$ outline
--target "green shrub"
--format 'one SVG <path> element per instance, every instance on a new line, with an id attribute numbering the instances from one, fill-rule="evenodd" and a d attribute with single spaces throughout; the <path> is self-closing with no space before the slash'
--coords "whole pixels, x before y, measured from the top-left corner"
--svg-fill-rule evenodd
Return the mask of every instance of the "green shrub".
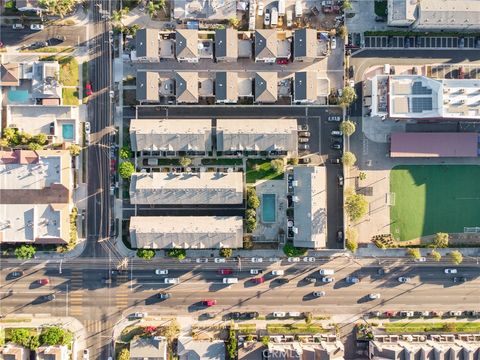
<path id="1" fill-rule="evenodd" d="M 219 253 L 221 254 L 219 255 L 225 258 L 228 258 L 232 256 L 233 254 L 233 250 L 230 248 L 222 248 Z"/>
<path id="2" fill-rule="evenodd" d="M 137 256 L 140 258 L 147 260 L 149 260 L 155 257 L 155 251 L 150 249 L 138 249 L 137 252 Z"/>
<path id="3" fill-rule="evenodd" d="M 283 250 L 286 256 L 291 257 L 303 256 L 307 254 L 307 249 L 294 247 L 291 243 L 288 243 L 284 245 Z"/>
<path id="4" fill-rule="evenodd" d="M 167 256 L 174 258 L 176 258 L 180 260 L 185 259 L 186 255 L 186 250 L 184 249 L 174 248 L 176 249 L 171 249 L 167 250 Z"/>

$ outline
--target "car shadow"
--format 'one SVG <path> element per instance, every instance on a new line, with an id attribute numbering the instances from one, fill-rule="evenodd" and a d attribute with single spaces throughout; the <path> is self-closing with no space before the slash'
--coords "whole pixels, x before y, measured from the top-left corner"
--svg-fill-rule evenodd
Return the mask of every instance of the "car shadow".
<path id="1" fill-rule="evenodd" d="M 302 301 L 311 301 L 316 299 L 318 298 L 313 295 L 313 292 L 309 293 L 303 296 Z"/>
<path id="2" fill-rule="evenodd" d="M 33 282 L 29 285 L 29 289 L 37 289 L 43 286 L 37 281 L 35 281 Z"/>

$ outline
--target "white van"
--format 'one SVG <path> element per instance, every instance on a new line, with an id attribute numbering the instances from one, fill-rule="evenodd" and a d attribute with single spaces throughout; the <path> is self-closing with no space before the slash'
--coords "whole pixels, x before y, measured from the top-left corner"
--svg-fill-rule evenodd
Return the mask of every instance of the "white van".
<path id="1" fill-rule="evenodd" d="M 179 283 L 179 279 L 177 278 L 165 278 L 164 281 L 165 284 L 175 284 Z"/>
<path id="2" fill-rule="evenodd" d="M 272 273 L 273 276 L 283 276 L 284 274 L 284 270 L 273 270 Z"/>
<path id="3" fill-rule="evenodd" d="M 385 75 L 389 75 L 391 70 L 391 68 L 389 64 L 384 64 L 384 71 L 383 71 Z"/>
<path id="4" fill-rule="evenodd" d="M 223 278 L 223 283 L 226 284 L 234 284 L 238 283 L 238 278 Z"/>
<path id="5" fill-rule="evenodd" d="M 319 274 L 324 276 L 328 275 L 332 275 L 334 274 L 334 270 L 332 269 L 320 269 L 319 272 Z"/>

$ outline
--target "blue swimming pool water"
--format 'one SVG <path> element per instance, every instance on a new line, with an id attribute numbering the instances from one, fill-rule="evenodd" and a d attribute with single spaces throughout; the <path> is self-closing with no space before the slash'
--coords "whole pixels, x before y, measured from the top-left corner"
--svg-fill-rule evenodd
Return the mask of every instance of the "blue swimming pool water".
<path id="1" fill-rule="evenodd" d="M 74 125 L 72 124 L 63 124 L 62 127 L 62 135 L 63 139 L 68 140 L 73 140 L 74 138 Z"/>
<path id="2" fill-rule="evenodd" d="M 28 90 L 9 90 L 8 93 L 8 98 L 9 102 L 21 103 L 25 103 L 29 102 L 29 98 L 30 98 Z"/>
<path id="3" fill-rule="evenodd" d="M 263 194 L 262 197 L 262 221 L 266 223 L 271 223 L 276 221 L 276 198 L 275 194 Z"/>

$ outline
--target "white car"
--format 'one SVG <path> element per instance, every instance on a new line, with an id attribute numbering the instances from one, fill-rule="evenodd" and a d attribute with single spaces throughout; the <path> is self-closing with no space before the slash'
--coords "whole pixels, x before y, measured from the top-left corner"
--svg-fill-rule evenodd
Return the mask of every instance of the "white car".
<path id="1" fill-rule="evenodd" d="M 444 271 L 445 274 L 457 274 L 457 269 L 453 268 L 446 268 Z"/>
<path id="2" fill-rule="evenodd" d="M 84 125 L 84 129 L 86 134 L 90 134 L 91 129 L 90 126 L 90 122 L 85 122 Z"/>
<path id="3" fill-rule="evenodd" d="M 284 274 L 284 270 L 273 270 L 272 273 L 273 276 L 283 276 Z"/>
<path id="4" fill-rule="evenodd" d="M 223 278 L 223 283 L 226 284 L 234 284 L 238 283 L 238 278 Z"/>
<path id="5" fill-rule="evenodd" d="M 264 10 L 264 5 L 263 1 L 261 1 L 258 3 L 257 14 L 259 16 L 263 16 Z"/>
<path id="6" fill-rule="evenodd" d="M 168 270 L 164 269 L 156 269 L 155 272 L 156 275 L 166 275 L 168 274 Z"/>
<path id="7" fill-rule="evenodd" d="M 226 259 L 224 258 L 215 258 L 214 261 L 216 263 L 225 263 L 226 261 Z"/>
<path id="8" fill-rule="evenodd" d="M 196 263 L 208 263 L 208 258 L 197 258 L 196 261 Z"/>
<path id="9" fill-rule="evenodd" d="M 268 261 L 271 262 L 278 262 L 282 259 L 275 257 L 271 258 L 269 258 Z"/>
<path id="10" fill-rule="evenodd" d="M 258 269 L 251 269 L 250 272 L 251 275 L 258 275 L 260 272 L 260 270 Z"/>
<path id="11" fill-rule="evenodd" d="M 427 260 L 427 258 L 425 257 L 421 257 L 417 259 L 414 260 L 417 262 L 426 262 Z"/>
<path id="12" fill-rule="evenodd" d="M 378 293 L 373 293 L 369 294 L 369 299 L 373 300 L 376 299 L 380 299 L 381 295 Z"/>
<path id="13" fill-rule="evenodd" d="M 112 89 L 110 92 L 109 90 L 109 94 L 110 98 L 114 98 L 115 97 L 115 93 Z"/>
<path id="14" fill-rule="evenodd" d="M 257 258 L 253 257 L 252 259 L 251 257 L 251 262 L 254 263 L 261 263 L 263 262 L 263 258 Z"/>
<path id="15" fill-rule="evenodd" d="M 144 313 L 140 312 L 137 312 L 133 314 L 133 317 L 138 318 L 143 318 L 147 316 L 148 315 L 145 311 Z"/>
<path id="16" fill-rule="evenodd" d="M 288 260 L 288 262 L 300 262 L 300 258 L 298 257 L 290 257 L 286 260 Z"/>
<path id="17" fill-rule="evenodd" d="M 175 284 L 179 283 L 179 279 L 177 278 L 165 278 L 164 281 L 165 284 Z"/>
<path id="18" fill-rule="evenodd" d="M 264 20 L 264 26 L 266 27 L 270 25 L 270 13 L 268 9 L 265 11 Z"/>
<path id="19" fill-rule="evenodd" d="M 401 311 L 399 312 L 400 316 L 405 317 L 412 317 L 414 316 L 414 312 L 412 311 Z"/>
<path id="20" fill-rule="evenodd" d="M 331 48 L 332 50 L 336 49 L 336 37 L 332 37 L 331 40 Z"/>
<path id="21" fill-rule="evenodd" d="M 331 283 L 335 281 L 335 278 L 331 277 L 327 277 L 329 276 L 321 278 L 321 281 L 325 283 Z"/>
<path id="22" fill-rule="evenodd" d="M 313 296 L 316 297 L 323 297 L 327 294 L 323 291 L 315 291 L 314 293 L 313 291 Z"/>
<path id="23" fill-rule="evenodd" d="M 410 278 L 406 277 L 398 277 L 398 279 L 397 280 L 402 283 L 406 283 L 410 281 Z"/>
<path id="24" fill-rule="evenodd" d="M 454 317 L 458 317 L 462 315 L 462 311 L 450 311 L 449 310 L 448 315 Z"/>
<path id="25" fill-rule="evenodd" d="M 302 313 L 300 312 L 288 312 L 288 316 L 291 317 L 301 317 Z"/>
<path id="26" fill-rule="evenodd" d="M 284 312 L 274 312 L 273 315 L 273 317 L 278 318 L 282 318 L 286 317 L 286 313 Z"/>
<path id="27" fill-rule="evenodd" d="M 84 349 L 83 354 L 83 360 L 89 360 L 89 351 L 88 349 Z"/>
<path id="28" fill-rule="evenodd" d="M 40 31 L 44 29 L 44 26 L 41 24 L 31 24 L 30 26 L 30 30 L 35 31 Z"/>

